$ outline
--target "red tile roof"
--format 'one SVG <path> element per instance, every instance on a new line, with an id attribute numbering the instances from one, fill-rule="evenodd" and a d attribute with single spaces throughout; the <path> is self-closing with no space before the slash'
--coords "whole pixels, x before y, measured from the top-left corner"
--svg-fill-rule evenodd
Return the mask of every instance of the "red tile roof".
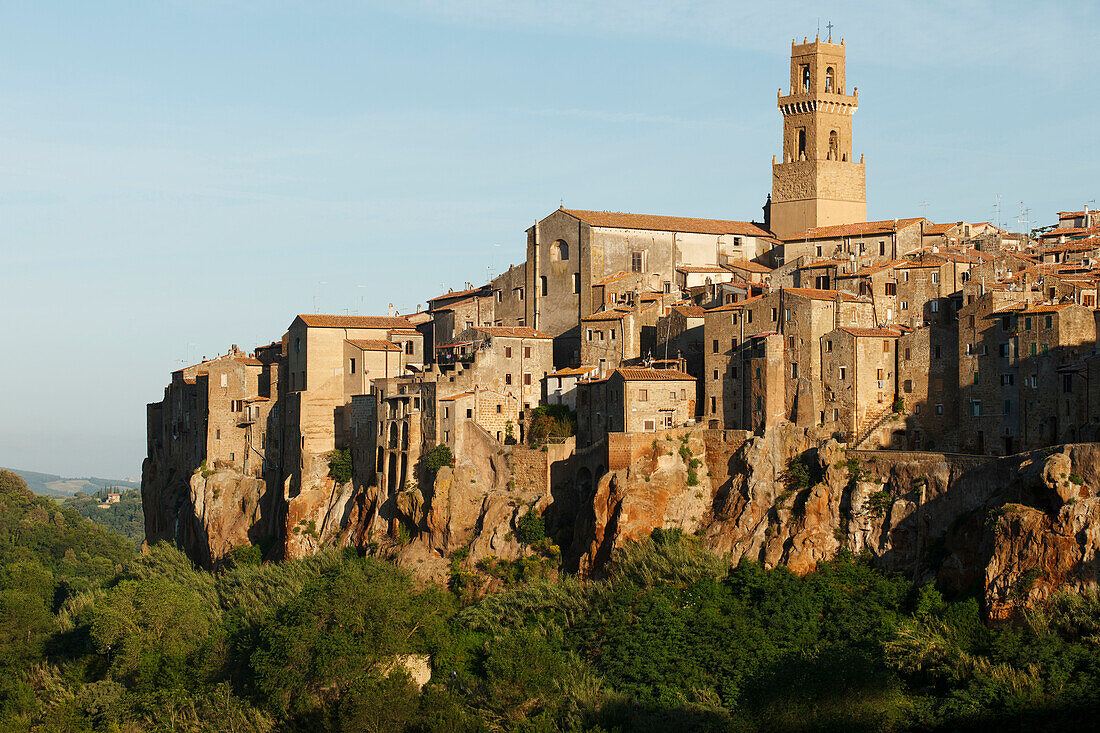
<path id="1" fill-rule="evenodd" d="M 619 272 L 619 273 L 605 277 L 592 283 L 593 286 L 605 286 L 629 277 L 633 275 L 638 275 L 637 273 L 633 273 Z"/>
<path id="2" fill-rule="evenodd" d="M 697 233 L 717 235 L 728 234 L 758 237 L 769 237 L 769 233 L 751 222 L 677 217 L 613 212 L 606 212 L 560 209 L 566 213 L 592 226 L 611 228 Z"/>
<path id="3" fill-rule="evenodd" d="M 567 368 L 559 369 L 558 371 L 548 374 L 547 377 L 566 377 L 575 376 L 579 377 L 587 375 L 595 371 L 596 367 L 583 367 Z"/>
<path id="4" fill-rule="evenodd" d="M 621 320 L 626 316 L 630 314 L 631 310 L 619 309 L 611 309 L 613 310 L 604 311 L 580 318 L 581 322 L 617 321 Z"/>
<path id="5" fill-rule="evenodd" d="M 302 321 L 307 327 L 338 328 L 389 329 L 407 327 L 409 323 L 404 317 L 394 316 L 359 316 L 315 314 L 298 314 L 297 319 Z"/>
<path id="6" fill-rule="evenodd" d="M 849 293 L 842 291 L 817 289 L 813 288 L 782 288 L 783 292 L 794 295 L 810 299 L 819 300 L 828 300 L 833 301 L 839 296 L 844 302 L 859 302 L 861 299 Z"/>
<path id="7" fill-rule="evenodd" d="M 709 313 L 722 312 L 740 309 L 747 305 L 754 303 L 763 299 L 764 295 L 757 295 L 746 299 L 709 309 L 705 312 Z"/>
<path id="8" fill-rule="evenodd" d="M 454 291 L 443 294 L 430 299 L 426 302 L 431 303 L 437 301 L 447 299 L 464 297 L 472 295 L 490 287 L 491 285 L 487 284 L 482 286 L 461 291 Z"/>
<path id="9" fill-rule="evenodd" d="M 939 235 L 946 234 L 951 229 L 963 225 L 963 222 L 959 222 L 938 224 L 932 224 L 925 227 L 923 231 L 924 235 Z"/>
<path id="10" fill-rule="evenodd" d="M 402 349 L 399 345 L 385 340 L 375 339 L 345 339 L 346 342 L 364 351 L 401 351 Z"/>
<path id="11" fill-rule="evenodd" d="M 1072 303 L 1066 303 L 1062 304 L 1057 304 L 1035 305 L 1019 312 L 1022 314 L 1052 313 L 1059 311 L 1074 304 Z"/>
<path id="12" fill-rule="evenodd" d="M 674 305 L 670 308 L 687 318 L 703 318 L 706 312 L 703 308 L 697 305 L 692 305 L 688 306 L 682 305 Z"/>
<path id="13" fill-rule="evenodd" d="M 822 239 L 892 233 L 924 221 L 923 217 L 903 219 L 876 221 L 818 227 L 810 228 L 799 234 L 784 238 L 784 242 L 792 242 L 809 239 Z"/>
<path id="14" fill-rule="evenodd" d="M 695 377 L 681 371 L 673 369 L 659 369 L 644 367 L 620 367 L 611 373 L 618 372 L 628 381 L 695 381 Z"/>

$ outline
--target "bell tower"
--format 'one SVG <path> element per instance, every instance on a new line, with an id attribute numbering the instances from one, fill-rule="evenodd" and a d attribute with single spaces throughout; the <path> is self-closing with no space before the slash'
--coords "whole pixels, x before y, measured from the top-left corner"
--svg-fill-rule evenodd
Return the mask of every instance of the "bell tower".
<path id="1" fill-rule="evenodd" d="M 858 89 L 847 95 L 844 40 L 835 44 L 830 40 L 796 43 L 792 39 L 790 89 L 788 95 L 778 94 L 778 106 L 783 118 L 782 160 L 778 162 L 773 155 L 773 182 L 771 200 L 771 229 L 779 237 L 789 237 L 812 227 L 861 222 L 866 220 L 865 170 L 862 155 L 857 163 L 852 157 L 852 118 L 858 106 Z"/>

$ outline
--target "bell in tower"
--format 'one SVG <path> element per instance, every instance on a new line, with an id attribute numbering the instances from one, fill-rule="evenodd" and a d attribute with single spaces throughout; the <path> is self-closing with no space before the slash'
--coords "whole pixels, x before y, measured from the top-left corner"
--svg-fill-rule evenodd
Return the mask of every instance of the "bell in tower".
<path id="1" fill-rule="evenodd" d="M 833 44 L 830 40 L 798 43 L 792 41 L 789 93 L 778 92 L 778 107 L 783 117 L 782 160 L 773 160 L 773 175 L 771 219 L 772 231 L 781 238 L 793 237 L 809 228 L 866 221 L 865 171 L 863 161 L 855 162 L 852 150 L 852 118 L 858 106 L 858 92 L 847 93 L 844 42 Z"/>

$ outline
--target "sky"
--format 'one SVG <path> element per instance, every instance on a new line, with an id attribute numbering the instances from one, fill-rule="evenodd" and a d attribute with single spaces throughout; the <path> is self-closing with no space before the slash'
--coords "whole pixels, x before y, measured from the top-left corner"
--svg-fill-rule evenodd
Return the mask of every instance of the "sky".
<path id="1" fill-rule="evenodd" d="M 804 2 L 734 3 L 727 0 L 537 0 L 330 2 L 323 0 L 212 0 L 64 2 L 0 0 L 0 324 L 0 465 L 71 476 L 138 477 L 145 451 L 145 405 L 161 399 L 172 370 L 239 345 L 245 349 L 280 338 L 296 313 L 409 312 L 425 299 L 523 261 L 526 228 L 558 207 L 746 220 L 760 218 L 781 133 L 775 91 L 788 82 L 791 39 L 829 32 L 846 41 L 848 85 L 860 88 L 853 150 L 866 156 L 869 220 L 925 215 L 934 221 L 991 221 L 999 197 L 1002 223 L 1019 230 L 1022 206 L 1033 226 L 1100 198 L 1096 29 L 1100 6 L 1081 2 Z"/>

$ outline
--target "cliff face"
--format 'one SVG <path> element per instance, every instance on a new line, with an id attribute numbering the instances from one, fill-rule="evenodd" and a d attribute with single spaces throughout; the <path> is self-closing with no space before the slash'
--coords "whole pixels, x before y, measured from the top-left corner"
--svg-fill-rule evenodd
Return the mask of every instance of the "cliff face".
<path id="1" fill-rule="evenodd" d="M 1094 586 L 1100 571 L 1100 444 L 1073 445 L 1001 458 L 892 451 L 851 451 L 827 436 L 784 425 L 763 436 L 702 430 L 663 434 L 626 469 L 607 473 L 586 494 L 570 481 L 557 484 L 551 492 L 537 473 L 549 464 L 537 452 L 515 447 L 504 449 L 489 436 L 470 429 L 455 466 L 441 469 L 430 485 L 404 488 L 388 496 L 359 479 L 337 485 L 329 475 L 325 457 L 304 456 L 302 491 L 290 498 L 284 486 L 273 492 L 262 481 L 223 470 L 176 475 L 146 461 L 143 485 L 148 540 L 172 539 L 205 567 L 213 566 L 236 545 L 254 543 L 269 549 L 268 558 L 298 558 L 328 546 L 352 545 L 391 556 L 423 578 L 445 582 L 452 569 L 452 558 L 459 550 L 467 569 L 487 558 L 514 560 L 534 552 L 515 537 L 521 516 L 532 510 L 545 517 L 549 533 L 562 543 L 564 569 L 598 577 L 617 546 L 663 527 L 698 535 L 706 547 L 737 562 L 743 557 L 805 573 L 843 550 L 870 556 L 879 567 L 958 591 L 981 588 L 991 617 L 1006 617 L 1021 604 L 1044 598 L 1056 589 Z"/>
<path id="2" fill-rule="evenodd" d="M 998 459 L 900 451 L 850 451 L 832 439 L 817 439 L 806 431 L 787 425 L 761 436 L 690 437 L 682 444 L 703 461 L 696 485 L 687 480 L 688 463 L 674 460 L 662 440 L 628 469 L 604 475 L 595 489 L 589 509 L 581 513 L 572 552 L 580 571 L 598 574 L 615 546 L 663 527 L 698 534 L 710 550 L 729 555 L 732 564 L 744 557 L 804 573 L 843 550 L 869 555 L 878 566 L 924 582 L 935 580 L 953 591 L 981 587 L 991 618 L 1007 617 L 1020 604 L 1040 599 L 1061 588 L 1083 588 L 1097 584 L 1100 541 L 1100 445 L 1073 445 Z"/>

